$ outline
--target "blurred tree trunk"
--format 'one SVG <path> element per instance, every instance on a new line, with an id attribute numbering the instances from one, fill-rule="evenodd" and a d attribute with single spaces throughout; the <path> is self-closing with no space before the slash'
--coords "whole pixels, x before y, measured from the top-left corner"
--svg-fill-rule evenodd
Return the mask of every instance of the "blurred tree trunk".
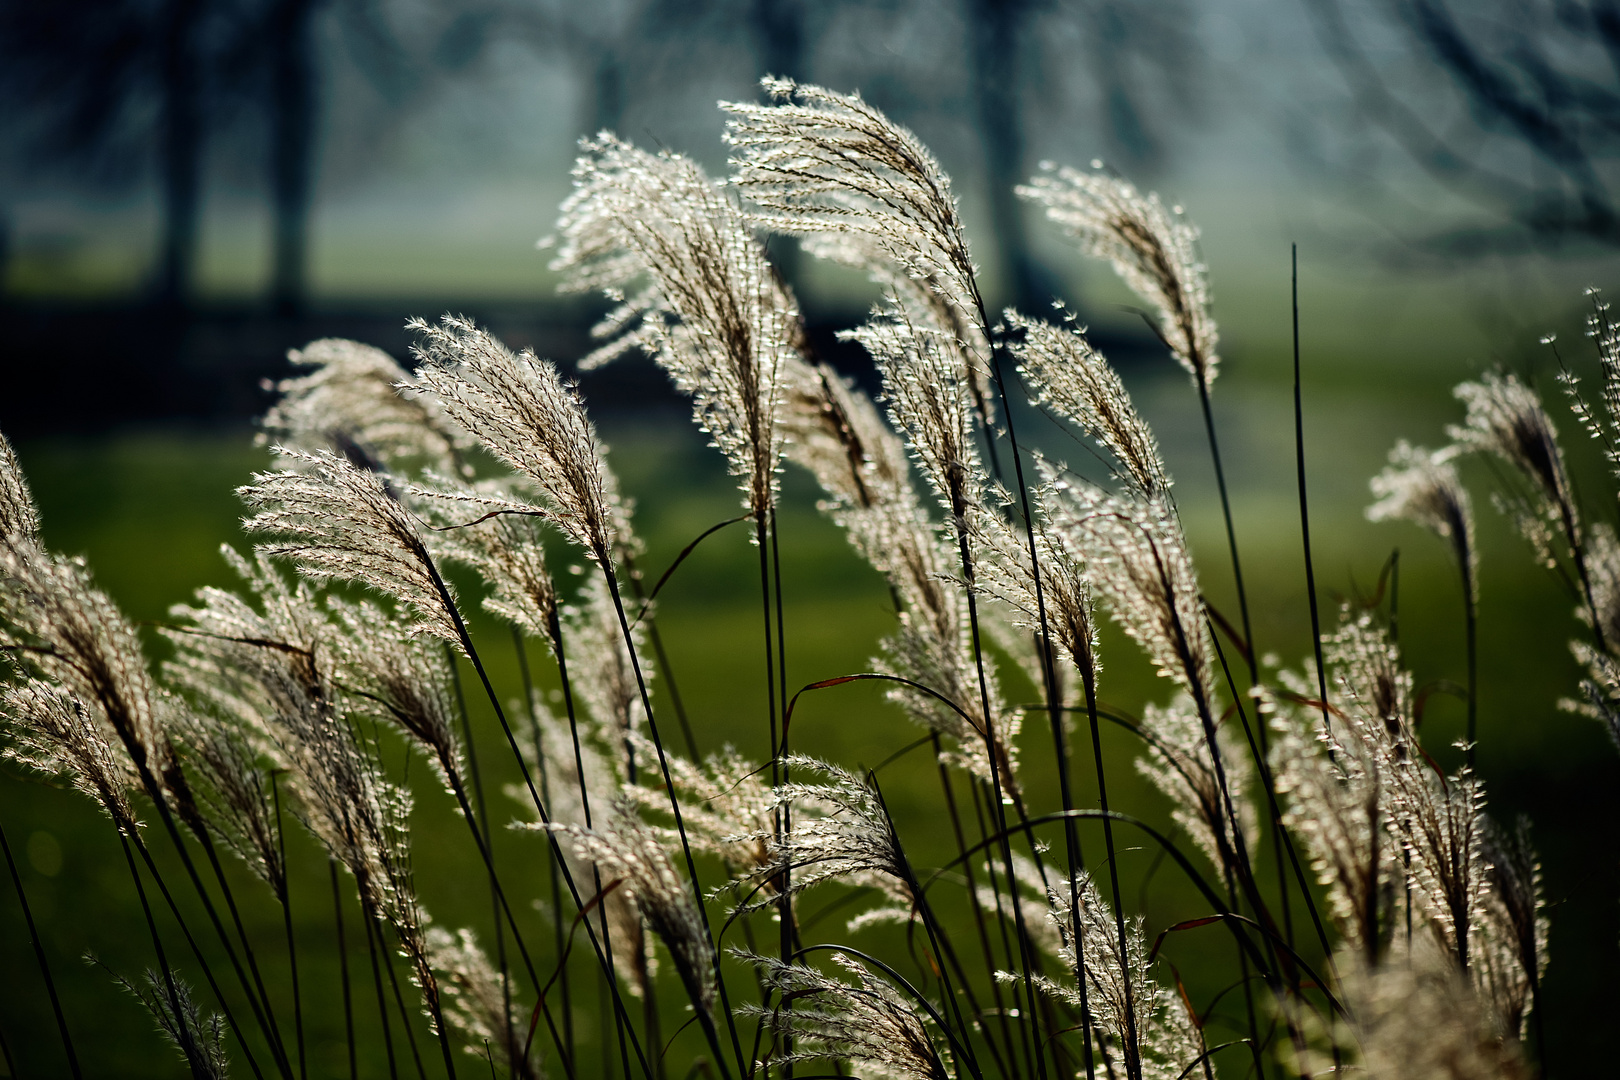
<path id="1" fill-rule="evenodd" d="M 979 132 L 985 156 L 988 207 L 1001 265 L 1001 291 L 1006 301 L 1026 310 L 1041 308 L 1051 296 L 1039 296 L 1042 274 L 1031 258 L 1024 228 L 1022 208 L 1013 188 L 1026 178 L 1023 159 L 1025 148 L 1018 62 L 1021 32 L 1028 9 L 1027 0 L 969 0 L 970 54 Z"/>
<path id="2" fill-rule="evenodd" d="M 799 80 L 806 80 L 804 19 L 800 0 L 753 0 L 750 12 L 750 23 L 759 64 L 758 75 L 771 75 Z M 785 236 L 770 236 L 767 241 L 771 260 L 781 278 L 794 288 L 800 279 L 801 255 L 797 239 Z"/>
<path id="3" fill-rule="evenodd" d="M 194 285 L 201 186 L 203 127 L 200 75 L 196 36 L 202 10 L 201 0 L 170 0 L 165 9 L 161 49 L 161 175 L 163 210 L 163 237 L 155 300 L 164 307 L 180 309 L 190 301 Z"/>
<path id="4" fill-rule="evenodd" d="M 306 302 L 308 233 L 316 151 L 316 74 L 312 23 L 317 0 L 277 0 L 270 13 L 269 28 L 271 56 L 271 177 L 274 237 L 271 300 L 276 314 L 286 316 L 298 313 Z"/>
<path id="5" fill-rule="evenodd" d="M 615 43 L 608 42 L 599 46 L 592 75 L 592 112 L 593 124 L 588 134 L 594 135 L 602 131 L 617 131 L 623 116 L 624 78 L 623 65 Z"/>
<path id="6" fill-rule="evenodd" d="M 751 22 L 757 51 L 762 67 L 761 73 L 797 79 L 804 79 L 804 38 L 803 15 L 799 0 L 754 0 L 751 10 Z"/>

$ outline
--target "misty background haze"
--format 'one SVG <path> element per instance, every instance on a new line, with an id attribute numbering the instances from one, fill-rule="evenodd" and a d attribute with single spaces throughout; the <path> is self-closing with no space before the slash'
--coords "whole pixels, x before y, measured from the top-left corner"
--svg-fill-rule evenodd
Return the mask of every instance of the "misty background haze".
<path id="1" fill-rule="evenodd" d="M 534 242 L 550 232 L 578 137 L 602 128 L 725 169 L 718 99 L 756 99 L 761 74 L 783 74 L 862 94 L 920 134 L 955 179 L 977 255 L 996 300 L 1036 309 L 1060 294 L 1094 325 L 1139 333 L 1111 276 L 1074 256 L 1009 191 L 1045 160 L 1080 166 L 1097 159 L 1181 206 L 1202 229 L 1224 331 L 1239 344 L 1281 340 L 1289 242 L 1302 244 L 1310 326 L 1327 340 L 1376 318 L 1384 348 L 1487 350 L 1610 275 L 1620 237 L 1608 199 L 1620 133 L 1616 73 L 1620 18 L 1608 0 L 1447 5 L 1427 0 L 988 0 L 803 3 L 798 0 L 604 0 L 600 3 L 418 0 L 116 0 L 56 5 L 4 4 L 0 189 L 5 297 L 23 304 L 143 303 L 182 311 L 226 307 L 287 317 L 360 304 L 507 302 L 556 309 L 554 280 Z M 854 321 L 873 298 L 865 282 L 786 256 L 806 309 Z"/>

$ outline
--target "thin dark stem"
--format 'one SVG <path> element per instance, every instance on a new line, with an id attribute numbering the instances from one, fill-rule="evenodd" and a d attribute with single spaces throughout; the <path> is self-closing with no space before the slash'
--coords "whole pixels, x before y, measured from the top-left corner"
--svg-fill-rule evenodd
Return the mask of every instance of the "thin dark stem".
<path id="1" fill-rule="evenodd" d="M 544 742 L 534 701 L 535 690 L 522 631 L 513 624 L 512 634 L 524 696 L 530 722 L 536 763 L 541 775 L 542 795 L 549 801 L 549 774 Z M 564 1052 L 566 1059 L 572 1061 L 575 1057 L 575 1045 L 570 974 L 565 963 L 560 972 L 560 991 L 562 1004 Z M 561 884 L 556 868 L 556 855 L 548 845 L 547 856 L 551 872 L 548 876 L 552 913 L 561 913 Z M 552 918 L 554 933 L 554 949 L 559 959 L 564 954 L 564 930 L 561 916 Z"/>
<path id="2" fill-rule="evenodd" d="M 334 916 L 341 981 L 346 1044 L 350 1080 L 358 1080 L 357 1052 L 355 1039 L 351 984 L 344 924 L 342 899 L 336 860 L 328 860 L 334 908 Z"/>
<path id="3" fill-rule="evenodd" d="M 654 715 L 645 678 L 640 665 L 616 576 L 604 551 L 597 560 L 606 580 L 620 622 L 622 638 L 631 661 L 650 734 L 653 741 L 683 852 L 697 908 L 711 947 L 717 985 L 730 1034 L 739 1073 L 746 1074 L 747 1070 L 720 966 L 720 954 L 716 948 L 702 890 L 670 771 L 667 757 Z M 726 1065 L 712 1017 L 701 1002 L 693 1001 L 694 1011 L 713 1052 L 715 1064 L 723 1080 L 729 1080 L 730 1071 Z"/>
<path id="4" fill-rule="evenodd" d="M 3 852 L 25 919 L 31 944 L 45 985 L 63 1046 L 72 1074 L 76 1078 L 83 1077 L 72 1038 L 69 1030 L 50 968 L 32 913 L 30 905 L 3 827 L 0 827 L 0 848 Z M 10 1066 L 12 1074 L 16 1075 L 15 1066 Z"/>
<path id="5" fill-rule="evenodd" d="M 1019 896 L 1010 840 L 1007 834 L 999 749 L 991 706 L 978 617 L 975 574 L 965 524 L 965 509 L 959 497 L 953 497 L 955 530 L 960 561 L 963 569 L 971 638 L 984 724 L 984 736 L 991 783 L 991 812 L 1002 835 L 1001 852 L 1011 900 L 1010 905 L 1018 943 L 1024 1005 L 1028 1008 L 1036 1079 L 1045 1080 L 1046 1068 L 1038 1006 L 1033 982 L 1035 962 Z"/>
<path id="6" fill-rule="evenodd" d="M 145 747 L 132 737 L 125 739 L 120 731 L 120 736 L 140 779 L 142 786 L 152 803 L 222 946 L 242 987 L 259 1028 L 269 1044 L 274 1059 L 285 1080 L 292 1080 L 291 1068 L 272 1018 L 267 1021 L 265 1010 L 269 1002 L 257 994 L 244 969 L 211 897 L 200 876 L 169 806 L 169 793 L 153 773 Z M 215 872 L 223 884 L 223 872 L 206 830 L 198 822 L 193 831 L 209 856 Z M 156 877 L 156 869 L 144 844 L 137 836 L 132 841 Z M 178 909 L 161 878 L 156 878 L 171 909 L 185 928 Z M 228 1019 L 231 1015 L 210 973 L 209 981 Z M 207 973 L 208 967 L 194 941 L 191 947 Z M 246 937 L 237 918 L 238 930 Z"/>
<path id="7" fill-rule="evenodd" d="M 362 898 L 362 921 L 366 936 L 379 1017 L 388 1063 L 390 1080 L 398 1080 L 397 1063 L 378 957 L 375 918 Z"/>
<path id="8" fill-rule="evenodd" d="M 1258 663 L 1249 610 L 1223 465 L 1213 418 L 1208 387 L 1204 377 L 1195 377 L 1220 500 L 1232 566 L 1251 685 L 1258 683 Z"/>
<path id="9" fill-rule="evenodd" d="M 451 791 L 468 826 L 488 873 L 497 930 L 501 929 L 503 916 L 517 946 L 525 970 L 536 990 L 538 1007 L 548 1026 L 549 1032 L 561 1055 L 565 1073 L 573 1080 L 572 1055 L 567 1049 L 544 996 L 545 986 L 540 979 L 517 924 L 504 890 L 495 871 L 489 847 L 487 825 L 481 831 L 459 774 L 452 762 L 445 765 Z M 509 983 L 503 981 L 503 1004 L 507 1011 L 509 1025 L 511 1012 Z M 514 1039 L 509 1060 L 516 1062 L 519 1056 Z"/>
<path id="10" fill-rule="evenodd" d="M 373 921 L 372 929 L 376 937 L 383 970 L 387 977 L 400 1020 L 420 1080 L 426 1080 L 424 1064 L 415 1037 L 410 1011 L 405 1004 L 393 962 L 393 951 L 387 946 L 382 923 Z"/>
<path id="11" fill-rule="evenodd" d="M 491 828 L 469 713 L 453 648 L 446 642 L 444 648 L 463 734 L 470 777 L 480 825 L 475 823 L 474 828 L 481 831 L 493 911 L 496 959 L 501 984 L 503 1031 L 508 1062 L 516 1062 L 518 1058 L 517 1046 L 511 1018 L 511 983 L 505 943 L 505 926 L 502 919 L 503 901 L 500 896 L 495 867 Z"/>
<path id="12" fill-rule="evenodd" d="M 1300 350 L 1298 292 L 1297 245 L 1291 245 L 1291 281 L 1294 409 L 1297 482 L 1307 591 L 1312 637 L 1324 730 L 1331 732 L 1322 637 L 1310 537 L 1305 459 L 1304 450 Z M 1252 640 L 1249 644 L 1252 666 L 1253 646 Z"/>
<path id="13" fill-rule="evenodd" d="M 500 725 L 514 759 L 518 765 L 529 795 L 544 825 L 550 826 L 551 818 L 544 802 L 541 798 L 502 705 L 456 605 L 435 564 L 424 549 L 418 553 L 423 565 L 430 574 L 444 609 L 450 618 L 463 652 L 471 662 Z M 587 934 L 600 963 L 611 973 L 611 955 L 587 919 L 585 923 Z M 558 849 L 559 864 L 577 910 L 584 910 L 585 903 Z M 616 980 L 610 979 L 616 1015 L 627 1024 L 628 1018 Z M 631 1029 L 628 1038 L 644 1071 L 651 1077 L 651 1069 L 645 1053 Z M 627 640 L 629 633 L 622 602 L 618 601 L 615 581 L 614 592 L 619 619 Z M 558 843 L 555 834 L 547 828 L 548 843 L 556 850 Z"/>
<path id="14" fill-rule="evenodd" d="M 971 861 L 965 858 L 967 847 L 954 792 L 943 757 L 943 750 L 939 733 L 930 732 L 934 756 L 951 823 L 958 854 L 962 856 L 961 863 L 967 883 L 967 891 L 976 931 L 987 970 L 993 972 L 996 966 L 985 920 L 983 905 L 979 896 Z M 992 999 L 1005 1047 L 1006 1057 L 1010 1060 L 1014 1053 L 1014 1043 L 999 981 L 991 979 Z M 986 1041 L 996 1058 L 997 1066 L 1004 1075 L 1008 1066 L 986 1030 Z"/>
<path id="15" fill-rule="evenodd" d="M 255 1076 L 262 1078 L 262 1074 L 230 1007 L 208 963 L 148 849 L 138 834 L 128 835 L 128 842 L 141 857 L 143 863 L 152 877 L 182 933 L 192 954 L 197 961 L 228 1025 L 236 1036 Z M 120 829 L 121 838 L 125 835 Z"/>
<path id="16" fill-rule="evenodd" d="M 1099 721 L 1097 712 L 1096 671 L 1086 666 L 1080 671 L 1086 703 L 1099 796 L 1099 807 L 1102 811 L 1106 858 L 1109 870 L 1119 954 L 1123 958 L 1129 957 L 1113 828 L 1107 791 Z M 1127 1005 L 1126 1022 L 1127 1053 L 1126 1058 L 1127 1074 L 1139 1077 L 1141 1072 L 1139 1034 L 1136 1029 L 1132 987 L 1127 974 L 1124 981 Z M 1075 954 L 1078 961 L 1081 956 L 1079 902 L 1071 871 L 1070 901 L 1075 937 Z M 1065 834 L 1072 834 L 1078 825 L 1074 817 L 1065 817 Z M 1080 985 L 1085 986 L 1083 964 L 1081 960 Z M 1063 809 L 1067 811 L 1073 808 L 1066 804 Z"/>
<path id="17" fill-rule="evenodd" d="M 272 1050 L 287 1078 L 291 1079 L 291 1061 L 277 1023 L 274 1010 L 262 979 L 250 938 L 247 934 L 231 888 L 211 836 L 205 828 L 196 830 L 200 843 L 222 892 L 253 981 L 254 987 L 263 1006 L 272 1040 Z"/>
<path id="18" fill-rule="evenodd" d="M 700 760 L 699 750 L 680 694 L 674 672 L 664 646 L 655 615 L 648 613 L 645 605 L 649 598 L 645 596 L 639 571 L 629 550 L 622 550 L 621 555 L 633 595 L 643 606 L 638 621 L 646 626 L 649 640 L 662 677 L 662 682 L 674 711 L 691 759 L 694 763 Z"/>
<path id="19" fill-rule="evenodd" d="M 1470 775 L 1475 773 L 1476 757 L 1478 690 L 1477 653 L 1477 604 L 1472 568 L 1465 556 L 1459 559 L 1465 611 L 1465 624 L 1467 675 L 1466 747 L 1465 754 L 1466 765 Z"/>
<path id="20" fill-rule="evenodd" d="M 167 958 L 148 898 L 131 851 L 130 841 L 120 831 L 120 837 L 127 865 L 137 892 L 156 956 L 180 1049 L 193 1073 L 200 1080 L 203 1075 L 199 1066 L 199 1052 L 185 1014 L 181 1006 L 171 967 Z"/>
<path id="21" fill-rule="evenodd" d="M 911 869 L 909 861 L 900 842 L 875 774 L 869 773 L 868 778 L 878 805 L 882 809 L 894 848 L 899 858 L 902 878 L 915 899 L 916 907 L 935 955 L 940 958 L 939 971 L 942 998 L 946 1001 L 955 1017 L 961 1036 L 961 1049 L 966 1058 L 960 1064 L 969 1069 L 976 1078 L 982 1078 L 982 1072 L 968 1040 L 968 1027 L 961 1013 L 961 1005 L 958 1000 L 944 962 L 943 935 L 937 923 L 931 904 Z"/>
<path id="22" fill-rule="evenodd" d="M 1042 666 L 1042 682 L 1054 744 L 1063 810 L 1073 809 L 1067 754 L 1062 729 L 1062 713 L 1034 523 L 1013 412 L 1001 361 L 1002 348 L 992 337 L 990 361 L 1009 440 L 1034 587 L 1038 628 L 1036 639 Z M 1073 876 L 1082 864 L 1078 838 L 1071 821 L 1066 821 L 1065 835 L 1071 890 L 1071 905 L 1078 903 Z M 1134 1043 L 1135 1015 L 1131 977 L 1128 969 L 1123 976 L 1127 1003 L 1126 1018 L 1128 1033 Z M 1090 1054 L 1089 1004 L 1082 1001 L 1088 1080 L 1095 1076 Z M 975 281 L 974 296 L 983 331 L 990 337 L 989 319 Z M 1030 996 L 1031 1020 L 1038 1041 L 1039 1027 L 1032 987 L 1026 986 L 1026 994 Z M 1010 863 L 1008 870 L 1015 914 L 1021 913 Z M 1045 1066 L 1037 1045 L 1037 1075 L 1044 1078 Z M 1116 886 L 1116 915 L 1120 921 L 1123 950 L 1123 915 L 1119 912 Z M 1081 991 L 1083 999 L 1087 992 L 1082 974 Z M 986 437 L 993 442 L 993 433 L 986 429 Z M 992 752 L 991 769 L 997 769 Z M 991 721 L 986 707 L 986 725 Z M 1026 967 L 1026 982 L 1031 977 Z M 970 592 L 970 610 L 974 603 Z"/>
<path id="23" fill-rule="evenodd" d="M 586 828 L 592 828 L 592 814 L 589 790 L 586 781 L 576 708 L 567 667 L 567 658 L 558 615 L 554 607 L 548 615 L 552 646 L 557 662 L 571 738 L 582 809 Z M 609 992 L 619 1001 L 618 980 L 606 904 L 597 905 L 601 938 L 598 953 Z M 631 1075 L 626 1037 L 626 1017 L 621 1003 L 613 1011 L 615 1033 L 625 1080 Z M 559 848 L 554 843 L 550 847 L 554 869 L 568 882 L 578 908 L 580 900 Z M 592 864 L 593 896 L 603 894 L 599 868 Z M 594 935 L 587 916 L 586 923 L 587 933 Z"/>
<path id="24" fill-rule="evenodd" d="M 987 880 L 995 905 L 995 923 L 1008 969 L 1014 968 L 1019 964 L 1008 928 L 1011 921 L 1005 908 L 997 868 L 993 859 L 987 857 L 985 864 Z M 986 838 L 981 847 L 995 846 L 989 838 L 994 835 L 986 820 L 984 806 L 988 800 L 987 785 L 982 782 L 971 782 L 976 823 L 981 837 Z M 1034 1066 L 1032 1056 L 1034 1052 L 1027 1028 L 1020 1026 L 1018 1048 L 1023 1056 L 1025 1075 L 1032 1073 Z M 1009 1045 L 1008 1058 L 1013 1058 L 1013 1048 Z"/>
<path id="25" fill-rule="evenodd" d="M 285 836 L 276 773 L 272 772 L 270 777 L 277 842 L 281 865 L 281 881 L 279 890 L 290 967 L 300 1079 L 307 1080 L 307 1063 L 296 946 L 292 916 L 290 908 L 290 887 L 286 855 Z"/>
<path id="26" fill-rule="evenodd" d="M 788 732 L 784 727 L 778 730 L 778 719 L 786 713 L 785 629 L 781 603 L 780 557 L 776 533 L 776 514 L 773 506 L 768 512 L 762 512 L 756 517 L 757 539 L 760 550 L 761 586 L 764 615 L 767 704 L 771 736 L 771 767 L 773 788 L 780 789 L 787 781 Z M 779 890 L 779 957 L 785 964 L 793 950 L 793 913 L 790 865 L 784 862 Z M 783 1066 L 783 1075 L 788 1080 L 793 1078 L 791 1018 L 792 1000 L 785 996 L 778 1008 L 790 1017 L 783 1024 L 783 1055 L 789 1059 Z M 774 826 L 777 844 L 781 844 L 791 830 L 791 805 L 784 799 L 776 812 Z M 774 570 L 775 634 L 773 639 L 771 575 L 766 571 L 767 533 L 771 560 Z M 777 653 L 773 659 L 773 640 Z"/>
<path id="27" fill-rule="evenodd" d="M 1285 828 L 1279 830 L 1280 851 L 1288 855 L 1295 880 L 1303 896 L 1320 944 L 1331 965 L 1332 948 L 1291 837 Z M 1211 634 L 1222 670 L 1241 722 L 1253 748 L 1253 740 L 1247 715 L 1241 704 L 1224 651 L 1212 630 Z M 1274 778 L 1270 771 L 1269 760 L 1259 752 L 1255 755 L 1261 769 L 1271 817 L 1280 821 L 1281 811 L 1276 799 Z M 1264 727 L 1257 720 L 1256 727 Z M 1294 942 L 1288 941 L 1291 948 Z"/>

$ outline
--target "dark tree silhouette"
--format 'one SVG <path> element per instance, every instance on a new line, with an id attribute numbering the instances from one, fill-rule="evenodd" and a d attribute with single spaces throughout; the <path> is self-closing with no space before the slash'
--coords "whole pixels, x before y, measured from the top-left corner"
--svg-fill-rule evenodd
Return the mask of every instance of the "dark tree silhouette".
<path id="1" fill-rule="evenodd" d="M 268 40 L 271 57 L 271 144 L 270 167 L 274 233 L 274 248 L 271 287 L 272 304 L 279 314 L 294 314 L 304 303 L 307 256 L 307 236 L 317 145 L 316 74 L 312 23 L 317 0 L 276 0 L 270 11 Z"/>
<path id="2" fill-rule="evenodd" d="M 190 295 L 195 264 L 210 72 L 207 51 L 218 22 L 227 21 L 234 8 L 223 2 L 206 9 L 201 0 L 167 0 L 156 4 L 125 0 L 90 0 L 74 3 L 40 3 L 33 0 L 0 0 L 0 90 L 31 167 L 104 187 L 129 188 L 151 169 L 158 176 L 163 214 L 161 249 L 153 286 L 155 299 L 166 306 L 184 306 Z"/>
<path id="3" fill-rule="evenodd" d="M 1000 251 L 1005 291 L 1009 300 L 1025 310 L 1042 310 L 1057 292 L 1049 272 L 1032 255 L 1015 186 L 1029 178 L 1033 163 L 1027 160 L 1025 91 L 1038 82 L 1042 68 L 1054 62 L 1043 58 L 1040 39 L 1062 26 L 1066 39 L 1080 43 L 1092 91 L 1098 99 L 1106 145 L 1133 172 L 1158 166 L 1163 154 L 1159 130 L 1170 118 L 1149 119 L 1147 83 L 1152 81 L 1169 88 L 1172 99 L 1192 78 L 1196 52 L 1190 37 L 1195 15 L 1182 0 L 966 0 L 969 33 L 966 42 L 979 135 L 984 155 L 991 221 Z M 1072 66 L 1077 58 L 1066 54 L 1055 63 Z M 1052 96 L 1042 87 L 1040 97 Z"/>
<path id="4" fill-rule="evenodd" d="M 1426 239 L 1426 248 L 1450 256 L 1585 244 L 1620 248 L 1620 168 L 1620 5 L 1613 0 L 1358 0 L 1305 0 L 1320 43 L 1345 80 L 1361 115 L 1395 142 L 1429 177 L 1473 206 L 1470 224 L 1442 228 Z M 1376 60 L 1368 39 L 1379 42 Z M 1390 49 L 1391 37 L 1405 49 Z"/>

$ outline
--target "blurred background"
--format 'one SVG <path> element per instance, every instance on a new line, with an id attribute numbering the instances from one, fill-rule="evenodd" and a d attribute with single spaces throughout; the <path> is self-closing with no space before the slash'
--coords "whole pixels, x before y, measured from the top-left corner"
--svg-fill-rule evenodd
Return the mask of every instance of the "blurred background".
<path id="1" fill-rule="evenodd" d="M 585 351 L 598 300 L 557 295 L 544 250 L 580 136 L 605 128 L 725 171 L 719 99 L 754 100 L 767 72 L 858 92 L 919 134 L 953 177 L 990 303 L 1042 314 L 1060 297 L 1120 368 L 1164 444 L 1211 599 L 1236 607 L 1196 400 L 1107 267 L 1084 260 L 1011 193 L 1041 163 L 1105 162 L 1201 225 L 1222 333 L 1223 374 L 1214 391 L 1261 649 L 1294 666 L 1310 647 L 1293 469 L 1289 253 L 1298 243 L 1306 428 L 1318 583 L 1325 603 L 1373 594 L 1391 550 L 1400 547 L 1402 639 L 1426 696 L 1425 743 L 1447 765 L 1460 730 L 1461 630 L 1457 586 L 1438 540 L 1363 520 L 1367 480 L 1398 436 L 1434 445 L 1461 413 L 1448 388 L 1494 365 L 1518 370 L 1556 398 L 1548 332 L 1573 370 L 1595 374 L 1582 288 L 1620 285 L 1620 6 L 1610 0 L 573 0 L 0 0 L 0 421 L 35 485 L 52 547 L 84 555 L 133 618 L 155 620 L 201 585 L 230 583 L 216 547 L 242 541 L 233 489 L 269 460 L 251 436 L 289 349 L 321 336 L 356 337 L 407 358 L 406 317 L 461 312 L 568 368 Z M 1574 687 L 1572 602 L 1490 508 L 1483 467 L 1472 478 L 1483 535 L 1481 769 L 1495 816 L 1531 815 L 1553 912 L 1548 1025 L 1555 1069 L 1612 1061 L 1592 1012 L 1614 994 L 1620 759 L 1596 724 L 1556 708 Z M 10 774 L 0 779 L 0 812 L 76 1016 L 95 1019 L 104 1070 L 130 1076 L 172 1074 L 137 1007 L 75 961 L 89 947 L 130 971 L 144 961 L 140 941 L 103 917 L 126 898 L 109 832 L 77 798 Z M 652 363 L 631 357 L 582 379 L 659 567 L 737 502 L 715 458 Z M 713 748 L 726 738 L 755 751 L 753 606 L 745 538 L 726 534 L 707 544 L 678 577 L 664 608 L 686 704 Z M 790 478 L 784 541 L 793 682 L 863 669 L 888 625 L 880 583 L 851 557 L 800 478 Z M 792 241 L 771 241 L 819 346 L 869 388 L 870 361 L 834 336 L 862 319 L 876 295 L 865 279 L 799 257 Z M 0 892 L 0 1025 L 27 1076 L 52 1073 L 56 1054 L 12 892 Z M 915 737 L 875 693 L 853 692 L 817 713 L 815 752 L 874 764 Z M 1166 694 L 1117 634 L 1105 641 L 1105 696 L 1127 712 Z M 1129 869 L 1152 931 L 1198 913 L 1139 851 Z M 419 873 L 428 906 L 448 922 L 482 918 L 444 874 Z M 1132 772 L 1124 741 L 1109 750 L 1125 803 L 1153 819 L 1169 815 Z M 1615 517 L 1602 461 L 1572 444 L 1594 518 Z M 1059 457 L 1085 453 L 1033 412 L 1020 429 Z M 1221 988 L 1190 939 L 1178 961 L 1194 987 Z M 933 789 L 900 778 L 896 805 L 925 815 Z"/>

